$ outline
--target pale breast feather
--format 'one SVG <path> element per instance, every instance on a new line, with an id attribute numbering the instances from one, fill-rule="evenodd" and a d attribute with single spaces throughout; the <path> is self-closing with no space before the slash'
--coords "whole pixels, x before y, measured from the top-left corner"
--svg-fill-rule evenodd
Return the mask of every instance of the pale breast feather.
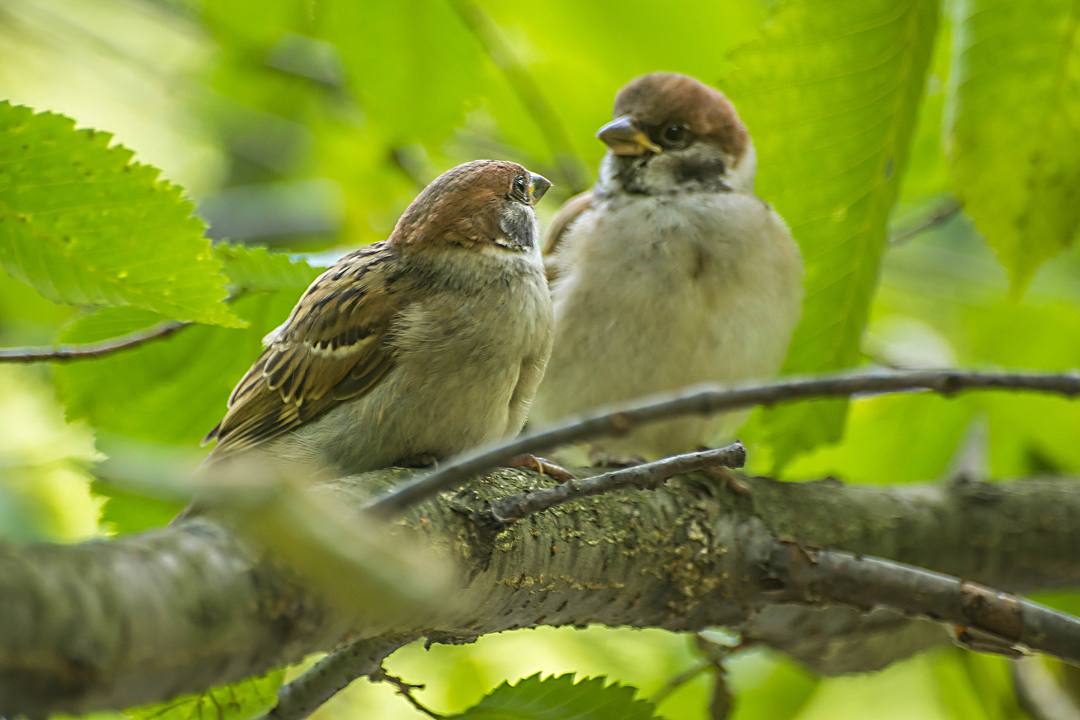
<path id="1" fill-rule="evenodd" d="M 594 192 L 590 190 L 570 198 L 560 209 L 553 220 L 547 234 L 543 250 L 544 257 L 554 256 L 560 248 L 567 230 L 584 212 L 592 207 L 595 200 Z M 557 278 L 558 271 L 555 263 L 546 262 L 547 280 L 550 282 Z"/>

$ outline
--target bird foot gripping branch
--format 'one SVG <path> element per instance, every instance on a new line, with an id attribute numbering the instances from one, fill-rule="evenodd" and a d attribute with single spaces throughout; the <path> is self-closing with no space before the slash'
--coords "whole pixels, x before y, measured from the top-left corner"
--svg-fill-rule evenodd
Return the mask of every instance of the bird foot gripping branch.
<path id="1" fill-rule="evenodd" d="M 575 475 L 558 464 L 544 458 L 539 457 L 527 453 L 513 459 L 508 463 L 508 467 L 515 468 L 519 468 L 526 467 L 534 469 L 542 476 L 547 475 L 559 483 L 563 483 L 576 479 Z"/>

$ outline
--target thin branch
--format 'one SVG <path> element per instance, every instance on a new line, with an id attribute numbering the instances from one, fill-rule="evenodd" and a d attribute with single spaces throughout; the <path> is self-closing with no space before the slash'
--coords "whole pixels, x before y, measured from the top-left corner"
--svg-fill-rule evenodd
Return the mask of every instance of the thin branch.
<path id="1" fill-rule="evenodd" d="M 0 349 L 0 363 L 5 362 L 26 363 L 44 361 L 65 361 L 106 356 L 115 352 L 134 348 L 144 343 L 167 337 L 182 329 L 195 324 L 191 321 L 167 320 L 148 328 L 93 343 L 65 345 L 49 347 L 28 347 Z M 222 302 L 230 303 L 249 293 L 248 289 L 240 287 L 229 294 Z"/>
<path id="2" fill-rule="evenodd" d="M 1066 688 L 1070 668 L 1066 666 L 1061 668 L 1065 675 L 1061 683 L 1055 673 L 1042 658 L 1030 657 L 1020 659 L 1010 664 L 1011 677 L 1018 705 L 1033 720 L 1080 720 L 1080 707 L 1073 695 Z"/>
<path id="3" fill-rule="evenodd" d="M 381 672 L 383 661 L 392 653 L 415 638 L 409 637 L 390 639 L 380 637 L 363 640 L 350 645 L 327 656 L 298 678 L 278 690 L 278 704 L 259 720 L 303 720 L 356 679 Z"/>
<path id="4" fill-rule="evenodd" d="M 648 490 L 654 489 L 670 478 L 677 475 L 719 466 L 738 468 L 745 464 L 745 449 L 741 443 L 737 442 L 726 447 L 679 455 L 654 462 L 617 470 L 586 479 L 575 479 L 539 491 L 510 496 L 495 503 L 491 508 L 492 518 L 501 523 L 508 524 L 525 517 L 578 499 L 628 488 Z"/>
<path id="5" fill-rule="evenodd" d="M 851 372 L 783 380 L 728 389 L 718 385 L 701 385 L 607 409 L 601 409 L 583 416 L 572 416 L 560 424 L 499 443 L 486 445 L 461 455 L 422 477 L 385 493 L 366 505 L 365 509 L 391 516 L 437 493 L 455 488 L 519 455 L 545 451 L 564 444 L 625 434 L 638 425 L 683 415 L 700 415 L 812 398 L 845 397 L 915 391 L 927 391 L 950 395 L 966 390 L 991 389 L 1050 393 L 1071 398 L 1080 393 L 1080 373 L 1061 374 L 1014 372 L 985 372 L 953 369 L 878 373 Z"/>
<path id="6" fill-rule="evenodd" d="M 649 697 L 649 702 L 658 706 L 673 693 L 708 669 L 716 670 L 711 708 L 718 702 L 725 701 L 729 706 L 731 697 L 726 684 L 726 670 L 723 663 L 734 654 L 748 646 L 743 641 L 733 645 L 722 644 L 709 639 L 700 631 L 694 636 L 697 649 L 708 658 L 699 664 L 672 677 L 659 690 Z M 722 693 L 724 698 L 716 698 L 717 693 Z"/>
<path id="7" fill-rule="evenodd" d="M 419 701 L 412 693 L 413 690 L 421 690 L 426 687 L 422 684 L 414 684 L 406 682 L 402 678 L 388 674 L 381 666 L 378 670 L 370 675 L 370 680 L 374 682 L 386 682 L 395 686 L 396 693 L 404 698 L 420 712 L 434 718 L 442 718 L 446 716 L 432 711 Z"/>
<path id="8" fill-rule="evenodd" d="M 469 0 L 448 0 L 452 7 L 483 45 L 494 62 L 503 72 L 511 86 L 535 121 L 550 149 L 563 177 L 574 195 L 587 189 L 588 183 L 582 170 L 583 162 L 575 151 L 569 135 L 552 105 L 547 101 L 538 84 L 530 73 L 526 64 L 518 57 L 509 41 L 495 22 L 481 6 Z"/>
<path id="9" fill-rule="evenodd" d="M 62 345 L 50 347 L 27 347 L 0 349 L 0 362 L 26 363 L 44 361 L 64 361 L 105 356 L 115 352 L 136 347 L 150 341 L 167 337 L 179 330 L 192 324 L 191 322 L 165 321 L 149 328 L 99 342 L 73 345 Z"/>
<path id="10" fill-rule="evenodd" d="M 795 543 L 778 541 L 761 582 L 762 590 L 776 602 L 802 604 L 821 607 L 837 604 L 868 611 L 880 607 L 907 614 L 925 617 L 955 626 L 962 641 L 966 631 L 995 641 L 993 645 L 972 645 L 971 649 L 994 652 L 1006 649 L 1019 656 L 1025 647 L 1080 666 L 1080 619 L 1028 600 L 954 577 L 888 560 L 835 551 L 807 549 Z"/>
<path id="11" fill-rule="evenodd" d="M 902 245 L 914 237 L 948 221 L 960 212 L 964 205 L 958 200 L 954 198 L 944 204 L 924 219 L 903 230 L 897 232 L 890 236 L 889 245 L 894 247 Z"/>

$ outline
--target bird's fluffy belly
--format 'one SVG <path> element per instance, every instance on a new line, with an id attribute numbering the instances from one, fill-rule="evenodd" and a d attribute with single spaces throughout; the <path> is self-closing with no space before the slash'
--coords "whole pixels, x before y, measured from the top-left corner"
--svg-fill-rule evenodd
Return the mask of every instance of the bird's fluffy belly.
<path id="1" fill-rule="evenodd" d="M 532 279 L 514 284 L 515 292 L 492 293 L 490 287 L 479 287 L 465 300 L 458 298 L 452 303 L 434 302 L 405 311 L 400 324 L 395 330 L 395 342 L 402 350 L 393 369 L 371 392 L 336 409 L 281 441 L 273 450 L 274 454 L 291 456 L 301 461 L 330 462 L 338 472 L 356 473 L 409 461 L 427 463 L 519 430 L 525 409 L 517 410 L 517 427 L 510 427 L 515 415 L 515 389 L 538 357 L 541 369 L 551 337 L 550 315 L 533 309 L 550 302 L 540 269 Z"/>
<path id="2" fill-rule="evenodd" d="M 801 261 L 788 231 L 776 214 L 756 197 L 734 193 L 622 199 L 620 206 L 584 214 L 567 237 L 563 275 L 553 289 L 556 324 L 555 347 L 531 417 L 547 423 L 567 414 L 706 381 L 728 382 L 776 374 L 783 359 L 801 304 Z M 724 417 L 688 418 L 644 427 L 624 438 L 597 444 L 612 454 L 638 454 L 650 457 L 687 451 L 713 440 L 726 421 Z"/>

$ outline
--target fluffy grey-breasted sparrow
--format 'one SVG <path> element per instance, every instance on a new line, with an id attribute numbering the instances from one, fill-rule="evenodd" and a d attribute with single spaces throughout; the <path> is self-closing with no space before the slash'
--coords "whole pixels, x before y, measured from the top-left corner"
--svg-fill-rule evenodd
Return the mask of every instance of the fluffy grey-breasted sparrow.
<path id="1" fill-rule="evenodd" d="M 723 94 L 684 74 L 657 72 L 633 80 L 616 95 L 613 120 L 596 135 L 609 147 L 594 188 L 566 202 L 552 223 L 546 244 L 555 315 L 555 346 L 530 416 L 530 422 L 550 422 L 569 414 L 706 381 L 727 382 L 772 376 L 779 370 L 801 310 L 803 265 L 797 247 L 780 215 L 753 193 L 757 159 L 750 137 L 732 104 Z M 644 426 L 621 438 L 597 442 L 593 449 L 612 455 L 639 455 L 649 459 L 697 449 L 733 432 L 746 416 L 690 417 Z"/>
<path id="2" fill-rule="evenodd" d="M 254 451 L 269 460 L 313 464 L 345 475 L 393 465 L 424 465 L 520 430 L 552 347 L 552 315 L 533 206 L 551 184 L 514 163 L 483 160 L 457 166 L 430 183 L 402 215 L 390 237 L 344 257 L 319 276 L 301 298 L 285 323 L 265 338 L 266 349 L 235 388 L 224 419 L 206 437 L 217 442 L 207 461 Z"/>

